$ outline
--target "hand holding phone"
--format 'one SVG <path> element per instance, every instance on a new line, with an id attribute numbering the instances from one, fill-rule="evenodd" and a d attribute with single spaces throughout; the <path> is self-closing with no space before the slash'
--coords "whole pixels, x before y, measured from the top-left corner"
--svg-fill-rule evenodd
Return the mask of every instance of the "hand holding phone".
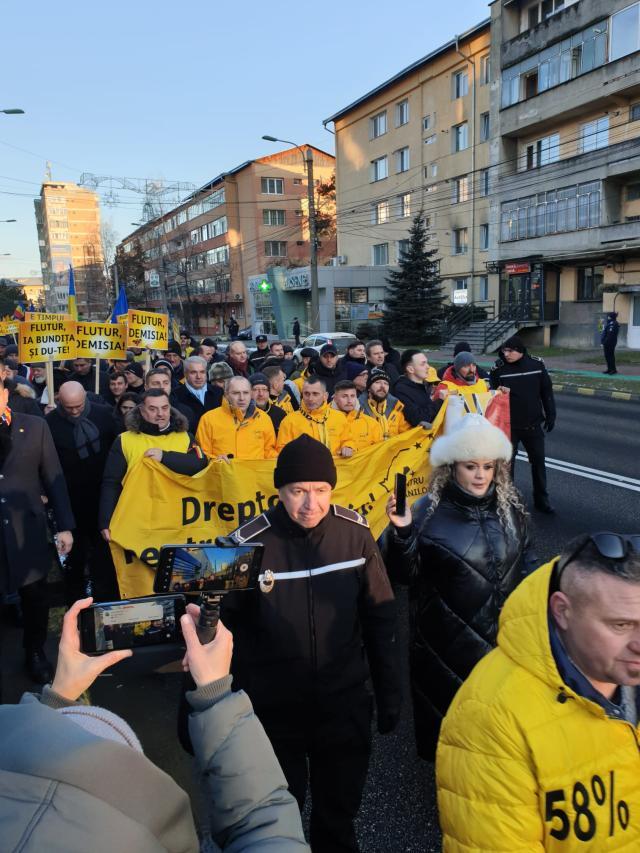
<path id="1" fill-rule="evenodd" d="M 194 604 L 187 604 L 186 614 L 182 616 L 181 621 L 182 631 L 187 650 L 182 662 L 183 670 L 190 673 L 198 687 L 212 682 L 229 675 L 233 648 L 233 638 L 231 633 L 224 625 L 222 621 L 218 622 L 215 637 L 211 642 L 202 645 L 197 633 L 197 624 L 200 614 L 200 608 Z"/>
<path id="2" fill-rule="evenodd" d="M 79 615 L 91 607 L 93 599 L 87 598 L 75 602 L 64 616 L 55 675 L 51 688 L 58 694 L 69 701 L 76 701 L 92 684 L 103 671 L 122 660 L 131 656 L 132 652 L 128 649 L 113 651 L 98 657 L 91 657 L 81 652 L 80 634 L 78 620 Z"/>
<path id="3" fill-rule="evenodd" d="M 146 597 L 95 604 L 81 612 L 79 621 L 81 650 L 88 654 L 102 654 L 109 651 L 181 643 L 180 620 L 185 611 L 185 598 L 181 595 Z"/>

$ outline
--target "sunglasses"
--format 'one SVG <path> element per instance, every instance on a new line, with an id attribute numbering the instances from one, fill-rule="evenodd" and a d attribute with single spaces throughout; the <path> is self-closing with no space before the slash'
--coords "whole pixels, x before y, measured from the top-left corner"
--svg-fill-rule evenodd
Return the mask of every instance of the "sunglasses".
<path id="1" fill-rule="evenodd" d="M 591 535 L 566 557 L 558 562 L 555 573 L 555 588 L 559 589 L 561 577 L 568 564 L 575 560 L 586 546 L 590 543 L 594 545 L 602 557 L 613 560 L 623 560 L 631 552 L 640 553 L 640 534 L 625 535 L 608 532 L 600 532 Z"/>

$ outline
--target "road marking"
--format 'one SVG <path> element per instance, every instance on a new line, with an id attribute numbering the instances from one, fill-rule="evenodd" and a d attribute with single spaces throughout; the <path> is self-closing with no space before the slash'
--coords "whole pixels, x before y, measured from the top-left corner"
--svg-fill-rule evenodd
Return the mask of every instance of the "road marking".
<path id="1" fill-rule="evenodd" d="M 632 394 L 628 392 L 612 391 L 611 394 L 612 398 L 621 400 L 630 401 L 632 398 Z"/>
<path id="2" fill-rule="evenodd" d="M 579 394 L 587 396 L 594 396 L 595 394 L 595 389 L 591 388 L 583 387 L 578 387 L 577 390 Z"/>
<path id="3" fill-rule="evenodd" d="M 548 457 L 546 459 L 546 466 L 551 469 L 600 482 L 635 492 L 640 492 L 640 480 L 601 470 Z M 520 461 L 528 462 L 528 457 L 524 452 L 519 451 L 516 458 Z"/>

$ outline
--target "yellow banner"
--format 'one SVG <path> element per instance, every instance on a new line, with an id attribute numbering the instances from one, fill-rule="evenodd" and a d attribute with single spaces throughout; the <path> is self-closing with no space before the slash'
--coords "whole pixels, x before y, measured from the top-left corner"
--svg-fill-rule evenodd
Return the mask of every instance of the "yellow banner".
<path id="1" fill-rule="evenodd" d="M 126 329 L 123 325 L 107 323 L 76 322 L 76 358 L 105 358 L 124 359 L 126 355 Z"/>
<path id="2" fill-rule="evenodd" d="M 127 346 L 156 350 L 166 350 L 168 345 L 168 315 L 147 311 L 129 310 L 127 322 Z"/>
<path id="3" fill-rule="evenodd" d="M 275 505 L 278 499 L 273 483 L 274 460 L 253 462 L 234 460 L 230 464 L 213 462 L 201 473 L 193 477 L 174 474 L 161 464 L 149 459 L 142 459 L 126 475 L 122 494 L 111 522 L 112 551 L 122 598 L 150 595 L 161 545 L 206 542 L 233 531 L 236 527 Z M 337 459 L 338 479 L 332 502 L 357 510 L 366 518 L 375 538 L 380 535 L 387 523 L 385 509 L 388 496 L 393 491 L 395 474 L 404 473 L 408 476 L 407 494 L 409 505 L 426 493 L 428 477 L 428 449 L 443 420 L 445 410 L 443 406 L 430 432 L 419 427 L 360 452 L 351 459 Z"/>
<path id="4" fill-rule="evenodd" d="M 71 319 L 70 315 L 65 313 L 30 312 L 28 310 L 25 314 L 25 321 L 30 322 L 36 321 L 45 322 L 54 322 Z"/>
<path id="5" fill-rule="evenodd" d="M 24 363 L 38 363 L 50 360 L 62 360 L 75 358 L 76 354 L 75 336 L 76 332 L 76 323 L 68 320 L 58 320 L 49 322 L 42 322 L 36 321 L 20 323 L 18 344 L 20 361 Z"/>
<path id="6" fill-rule="evenodd" d="M 0 335 L 4 336 L 7 335 L 12 335 L 17 336 L 19 329 L 19 321 L 0 321 Z"/>

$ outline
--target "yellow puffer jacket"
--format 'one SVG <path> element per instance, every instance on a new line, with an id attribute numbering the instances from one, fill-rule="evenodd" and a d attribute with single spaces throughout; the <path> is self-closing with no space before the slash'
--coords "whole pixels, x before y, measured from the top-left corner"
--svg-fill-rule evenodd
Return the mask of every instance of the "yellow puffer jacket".
<path id="1" fill-rule="evenodd" d="M 300 410 L 287 415 L 281 422 L 278 432 L 277 448 L 278 452 L 288 443 L 304 433 L 325 444 L 331 451 L 332 455 L 337 456 L 343 447 L 349 447 L 355 450 L 355 443 L 352 438 L 350 426 L 344 413 L 330 407 L 328 403 L 311 412 L 307 410 L 305 404 L 301 403 Z"/>
<path id="2" fill-rule="evenodd" d="M 498 853 L 596 851 L 640 851 L 640 731 L 629 722 L 608 717 L 601 706 L 579 695 L 561 681 L 550 646 L 547 611 L 552 561 L 526 578 L 508 599 L 501 613 L 497 647 L 480 662 L 458 692 L 442 725 L 436 761 L 440 821 L 447 853 Z"/>
<path id="3" fill-rule="evenodd" d="M 382 427 L 375 419 L 366 414 L 360 409 L 348 413 L 346 417 L 351 430 L 351 436 L 356 450 L 363 450 L 382 441 L 383 437 Z"/>
<path id="4" fill-rule="evenodd" d="M 221 455 L 231 456 L 241 460 L 258 460 L 274 458 L 277 454 L 275 447 L 275 432 L 270 416 L 257 408 L 252 400 L 245 416 L 237 409 L 230 406 L 225 397 L 220 407 L 205 413 L 200 420 L 196 436 L 197 443 L 208 456 L 214 458 Z"/>

